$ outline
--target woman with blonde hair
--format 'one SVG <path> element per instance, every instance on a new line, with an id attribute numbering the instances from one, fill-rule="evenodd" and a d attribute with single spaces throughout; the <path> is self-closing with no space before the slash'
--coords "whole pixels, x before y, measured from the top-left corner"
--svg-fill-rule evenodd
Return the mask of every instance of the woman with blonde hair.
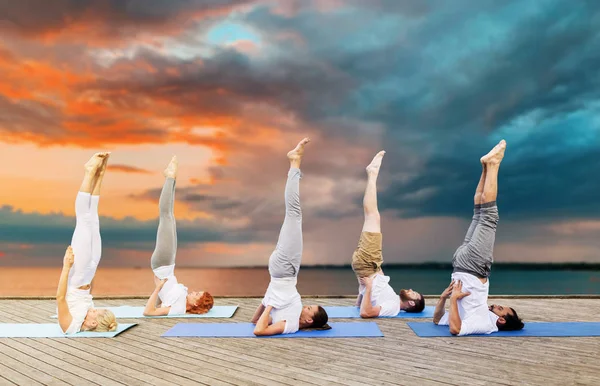
<path id="1" fill-rule="evenodd" d="M 174 204 L 175 186 L 178 167 L 178 159 L 174 156 L 164 172 L 165 180 L 159 200 L 159 222 L 155 249 L 151 258 L 151 265 L 154 275 L 155 289 L 151 295 L 144 310 L 144 316 L 182 315 L 187 313 L 200 314 L 206 313 L 213 307 L 214 301 L 210 293 L 203 291 L 191 292 L 182 284 L 178 282 L 174 274 L 177 244 L 176 224 L 174 214 Z"/>
<path id="2" fill-rule="evenodd" d="M 63 267 L 58 286 L 56 299 L 59 325 L 65 334 L 74 334 L 80 331 L 91 331 L 100 332 L 115 331 L 117 327 L 115 315 L 109 310 L 94 308 L 91 292 L 91 286 L 96 270 L 101 258 L 101 240 L 99 226 L 98 207 L 101 183 L 106 169 L 109 153 L 96 153 L 85 165 L 85 175 L 75 202 L 76 220 L 76 225 L 71 243 L 64 256 Z"/>

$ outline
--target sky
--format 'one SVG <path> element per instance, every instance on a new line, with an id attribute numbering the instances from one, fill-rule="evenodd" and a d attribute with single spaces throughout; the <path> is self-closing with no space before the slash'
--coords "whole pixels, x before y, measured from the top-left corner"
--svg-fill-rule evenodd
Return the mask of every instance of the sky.
<path id="1" fill-rule="evenodd" d="M 499 177 L 500 220 L 495 251 L 496 262 L 600 262 L 600 4 L 594 1 L 520 0 L 505 1 L 305 0 L 56 0 L 0 1 L 0 263 L 6 266 L 59 266 L 74 229 L 74 200 L 83 175 L 83 165 L 95 151 L 111 151 L 110 165 L 103 186 L 100 208 L 104 266 L 148 266 L 155 241 L 162 172 L 173 154 L 180 159 L 175 208 L 178 230 L 178 266 L 266 266 L 284 216 L 283 192 L 288 165 L 285 155 L 305 135 L 313 139 L 305 153 L 301 191 L 304 219 L 304 265 L 349 264 L 361 231 L 365 167 L 378 150 L 387 150 L 378 183 L 385 256 L 386 263 L 450 262 L 468 227 L 474 191 L 480 172 L 479 158 L 502 138 L 509 143 Z"/>

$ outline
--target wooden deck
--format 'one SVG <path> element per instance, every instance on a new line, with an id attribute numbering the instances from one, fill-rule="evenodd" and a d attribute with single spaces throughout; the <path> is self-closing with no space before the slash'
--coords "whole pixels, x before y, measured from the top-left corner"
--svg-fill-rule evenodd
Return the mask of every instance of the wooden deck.
<path id="1" fill-rule="evenodd" d="M 575 384 L 600 385 L 600 338 L 418 338 L 406 325 L 406 319 L 382 319 L 377 321 L 385 337 L 352 339 L 248 339 L 160 338 L 161 334 L 178 322 L 247 322 L 250 318 L 260 299 L 218 298 L 216 304 L 241 306 L 232 319 L 147 319 L 121 320 L 137 322 L 137 326 L 112 339 L 0 339 L 0 384 L 103 385 L 184 385 L 195 384 L 218 385 L 421 385 L 451 384 L 456 385 L 568 385 Z M 600 321 L 600 299 L 520 299 L 494 299 L 493 303 L 513 305 L 527 321 Z M 0 323 L 48 323 L 55 308 L 52 300 L 0 300 Z M 121 305 L 144 305 L 142 299 L 96 300 L 96 306 Z M 353 299 L 317 299 L 323 305 L 351 305 Z M 435 304 L 435 299 L 427 299 L 427 304 Z"/>

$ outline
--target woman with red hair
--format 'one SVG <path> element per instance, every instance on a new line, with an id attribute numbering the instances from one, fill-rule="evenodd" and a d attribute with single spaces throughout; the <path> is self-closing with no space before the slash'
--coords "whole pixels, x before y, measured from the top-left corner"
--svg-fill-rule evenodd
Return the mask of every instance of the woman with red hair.
<path id="1" fill-rule="evenodd" d="M 178 282 L 174 274 L 177 245 L 176 223 L 173 210 L 174 204 L 175 185 L 178 166 L 178 159 L 174 156 L 164 173 L 166 179 L 160 196 L 159 205 L 160 212 L 156 246 L 151 259 L 151 264 L 154 274 L 155 289 L 147 302 L 144 312 L 145 316 L 180 315 L 187 313 L 202 314 L 206 313 L 213 307 L 214 299 L 207 291 L 189 292 L 186 286 Z"/>

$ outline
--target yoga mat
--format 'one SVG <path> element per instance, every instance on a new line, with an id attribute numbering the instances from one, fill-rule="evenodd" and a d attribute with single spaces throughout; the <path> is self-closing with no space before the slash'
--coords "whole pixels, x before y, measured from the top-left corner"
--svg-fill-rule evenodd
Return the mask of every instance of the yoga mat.
<path id="1" fill-rule="evenodd" d="M 338 338 L 371 337 L 382 337 L 384 336 L 375 322 L 362 322 L 356 323 L 349 322 L 345 323 L 331 323 L 331 330 L 301 330 L 293 334 L 284 334 L 280 335 L 256 337 L 253 333 L 255 325 L 251 323 L 179 323 L 162 335 L 164 337 L 192 337 L 253 338 Z"/>
<path id="2" fill-rule="evenodd" d="M 2 323 L 0 326 L 0 338 L 111 338 L 116 336 L 122 332 L 136 325 L 135 323 L 131 324 L 119 323 L 116 331 L 112 332 L 99 332 L 87 331 L 69 335 L 65 335 L 58 324 L 54 323 L 48 324 L 24 324 Z"/>
<path id="3" fill-rule="evenodd" d="M 117 307 L 99 307 L 102 309 L 106 308 L 110 310 L 114 313 L 116 318 L 231 318 L 239 306 L 214 306 L 207 314 L 188 314 L 188 313 L 180 315 L 150 316 L 144 316 L 143 311 L 145 307 L 141 306 L 121 306 Z M 52 318 L 57 318 L 57 315 L 53 315 Z"/>
<path id="4" fill-rule="evenodd" d="M 528 322 L 522 330 L 514 331 L 500 331 L 490 334 L 468 335 L 465 337 L 562 337 L 583 337 L 600 336 L 600 322 Z M 452 337 L 448 326 L 436 325 L 434 323 L 418 322 L 409 322 L 408 325 L 415 333 L 418 337 Z"/>
<path id="5" fill-rule="evenodd" d="M 327 306 L 322 308 L 324 308 L 328 314 L 329 318 L 360 318 L 360 309 L 355 306 Z M 380 317 L 383 318 L 432 318 L 435 307 L 433 306 L 426 306 L 422 312 L 418 313 L 409 313 L 404 311 L 400 311 L 399 315 L 388 317 Z"/>

